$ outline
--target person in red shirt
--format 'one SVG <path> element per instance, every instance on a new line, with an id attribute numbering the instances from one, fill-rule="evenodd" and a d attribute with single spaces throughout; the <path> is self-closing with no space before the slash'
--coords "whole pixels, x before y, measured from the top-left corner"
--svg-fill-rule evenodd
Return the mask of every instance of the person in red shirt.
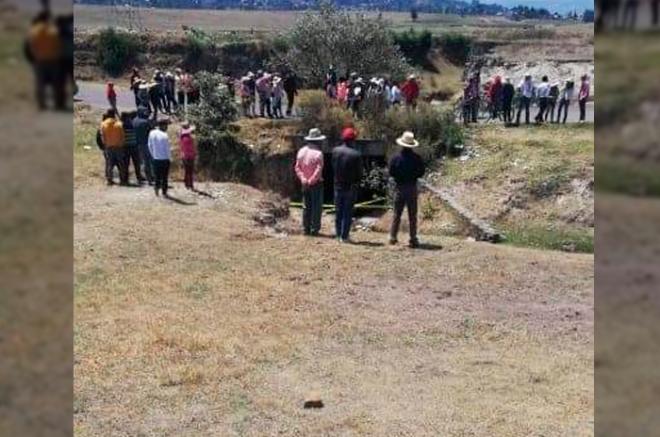
<path id="1" fill-rule="evenodd" d="M 191 126 L 189 122 L 185 121 L 182 125 L 179 135 L 180 149 L 184 171 L 184 182 L 186 189 L 194 190 L 193 180 L 196 155 L 196 149 L 195 140 L 192 134 L 194 133 L 195 127 Z"/>
<path id="2" fill-rule="evenodd" d="M 420 88 L 415 75 L 411 74 L 401 87 L 401 92 L 404 97 L 405 104 L 409 108 L 416 109 L 417 101 L 420 92 Z"/>
<path id="3" fill-rule="evenodd" d="M 295 166 L 295 172 L 302 186 L 303 202 L 304 206 L 303 215 L 303 226 L 304 234 L 315 236 L 319 234 L 321 227 L 321 222 L 323 202 L 323 181 L 322 177 L 323 173 L 324 160 L 321 146 L 326 138 L 318 128 L 313 128 L 305 138 L 305 145 L 298 151 Z"/>
<path id="4" fill-rule="evenodd" d="M 112 82 L 107 82 L 106 94 L 110 107 L 114 110 L 117 111 L 117 95 Z"/>

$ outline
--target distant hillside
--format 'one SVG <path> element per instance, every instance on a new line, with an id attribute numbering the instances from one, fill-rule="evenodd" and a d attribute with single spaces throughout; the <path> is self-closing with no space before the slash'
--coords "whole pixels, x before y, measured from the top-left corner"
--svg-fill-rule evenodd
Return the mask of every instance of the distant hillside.
<path id="1" fill-rule="evenodd" d="M 460 14 L 481 15 L 511 14 L 514 7 L 519 6 L 532 7 L 536 9 L 544 9 L 550 12 L 563 14 L 573 11 L 580 13 L 587 9 L 593 9 L 593 2 L 588 0 L 556 0 L 549 2 L 538 0 L 486 0 L 482 2 L 478 0 L 471 1 L 457 0 L 335 0 L 336 6 L 369 10 L 398 11 L 407 11 L 415 9 L 421 12 L 440 12 Z M 187 8 L 198 9 L 203 8 L 281 10 L 303 10 L 312 8 L 317 5 L 317 0 L 125 0 L 121 1 L 111 0 L 77 0 L 73 3 L 102 5 L 121 4 L 128 4 L 145 7 L 150 6 L 169 8 Z"/>

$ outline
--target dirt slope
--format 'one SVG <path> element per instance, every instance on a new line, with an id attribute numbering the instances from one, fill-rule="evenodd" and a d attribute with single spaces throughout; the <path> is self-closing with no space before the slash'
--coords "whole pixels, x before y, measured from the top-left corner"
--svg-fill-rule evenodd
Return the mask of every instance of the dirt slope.
<path id="1" fill-rule="evenodd" d="M 172 435 L 593 435 L 593 256 L 516 249 L 449 239 L 427 238 L 427 251 L 383 246 L 384 234 L 360 232 L 354 235 L 359 244 L 340 247 L 332 238 L 307 239 L 294 233 L 277 234 L 254 225 L 251 219 L 263 194 L 241 185 L 205 184 L 200 187 L 216 198 L 185 194 L 179 184 L 173 192 L 180 203 L 155 198 L 149 189 L 106 187 L 98 185 L 79 187 L 75 193 L 75 391 L 75 426 L 79 436 L 155 434 Z M 306 392 L 319 389 L 326 406 L 320 411 L 303 410 L 302 402 Z M 329 234 L 330 222 L 326 219 L 324 233 Z"/>

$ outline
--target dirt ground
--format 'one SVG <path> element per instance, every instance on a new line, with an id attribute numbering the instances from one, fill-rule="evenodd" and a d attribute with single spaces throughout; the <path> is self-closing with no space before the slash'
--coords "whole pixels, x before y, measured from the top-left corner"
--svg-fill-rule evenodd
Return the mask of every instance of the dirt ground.
<path id="1" fill-rule="evenodd" d="M 297 216 L 281 224 L 281 233 L 254 225 L 253 217 L 264 194 L 241 184 L 199 184 L 207 196 L 186 193 L 177 181 L 173 194 L 177 202 L 155 197 L 150 189 L 105 187 L 100 179 L 76 181 L 74 222 L 75 290 L 75 431 L 80 436 L 141 435 L 593 435 L 593 256 L 518 249 L 424 235 L 425 251 L 384 246 L 385 234 L 370 232 L 354 233 L 357 245 L 340 245 L 330 238 L 308 239 L 298 234 Z M 318 389 L 326 406 L 319 411 L 301 408 L 307 392 Z M 329 237 L 331 224 L 326 217 L 323 233 Z M 85 156 L 76 154 L 77 167 Z"/>

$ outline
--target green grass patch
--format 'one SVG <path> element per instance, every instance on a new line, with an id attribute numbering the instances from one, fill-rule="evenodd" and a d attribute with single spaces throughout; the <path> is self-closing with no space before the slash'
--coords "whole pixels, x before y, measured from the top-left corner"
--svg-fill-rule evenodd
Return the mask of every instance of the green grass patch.
<path id="1" fill-rule="evenodd" d="M 621 158 L 618 159 L 610 158 L 608 159 L 599 159 L 598 164 L 598 169 L 595 176 L 595 190 L 602 192 L 606 192 L 644 196 L 660 196 L 660 166 L 656 164 L 652 164 Z"/>
<path id="2" fill-rule="evenodd" d="M 585 253 L 594 253 L 594 238 L 592 230 L 555 229 L 549 227 L 535 226 L 526 226 L 524 227 L 513 227 L 509 229 L 502 228 L 506 236 L 504 243 L 519 247 L 524 247 L 548 250 L 555 250 Z"/>

